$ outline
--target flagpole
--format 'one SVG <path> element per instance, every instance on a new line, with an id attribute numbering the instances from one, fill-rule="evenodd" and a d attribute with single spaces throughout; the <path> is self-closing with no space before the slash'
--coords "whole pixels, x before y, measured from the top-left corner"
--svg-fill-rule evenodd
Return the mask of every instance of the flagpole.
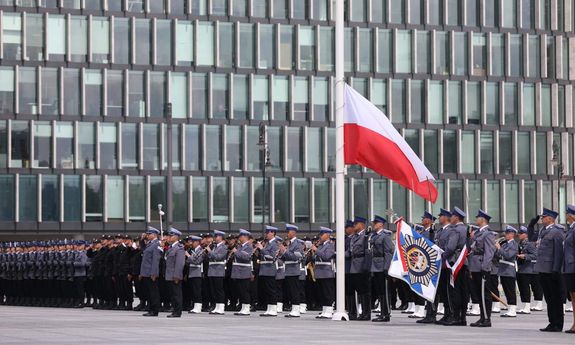
<path id="1" fill-rule="evenodd" d="M 344 159 L 344 133 L 343 124 L 344 100 L 344 87 L 345 83 L 344 76 L 344 0 L 336 0 L 335 5 L 336 12 L 335 23 L 335 115 L 336 137 L 336 173 L 335 190 L 336 242 L 336 311 L 333 316 L 332 320 L 339 321 L 345 321 L 349 320 L 348 315 L 345 309 L 345 234 L 344 230 L 345 220 L 344 187 L 345 189 L 344 176 L 345 172 Z"/>

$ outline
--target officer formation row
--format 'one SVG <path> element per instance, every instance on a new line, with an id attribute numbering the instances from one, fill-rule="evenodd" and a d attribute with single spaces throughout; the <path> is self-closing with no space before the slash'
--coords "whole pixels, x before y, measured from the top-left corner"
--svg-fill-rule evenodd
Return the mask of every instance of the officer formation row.
<path id="1" fill-rule="evenodd" d="M 90 243 L 79 241 L 3 243 L 0 255 L 0 303 L 20 305 L 78 307 L 91 306 L 96 309 L 146 310 L 145 316 L 157 316 L 160 311 L 171 311 L 168 317 L 180 317 L 183 312 L 221 314 L 231 310 L 240 316 L 250 315 L 258 306 L 266 309 L 262 316 L 276 317 L 287 306 L 290 311 L 285 317 L 298 317 L 313 305 L 323 309 L 318 318 L 332 318 L 335 299 L 335 241 L 332 230 L 322 227 L 316 239 L 298 239 L 298 227 L 287 223 L 285 240 L 278 236 L 278 228 L 267 226 L 264 238 L 254 239 L 250 232 L 242 229 L 236 236 L 227 236 L 223 231 L 183 238 L 181 232 L 172 228 L 160 239 L 160 231 L 151 227 L 138 239 L 123 235 L 105 236 Z M 477 315 L 481 318 L 470 326 L 487 327 L 491 326 L 491 313 L 500 311 L 499 283 L 503 288 L 508 312 L 501 316 L 510 317 L 542 309 L 542 297 L 546 299 L 550 324 L 541 331 L 562 331 L 564 320 L 564 302 L 567 297 L 572 301 L 575 294 L 575 206 L 569 205 L 567 209 L 568 229 L 556 223 L 557 213 L 547 208 L 526 227 L 515 228 L 507 226 L 504 237 L 497 240 L 496 233 L 489 229 L 490 216 L 482 210 L 477 213 L 475 224 L 465 225 L 466 213 L 456 207 L 451 211 L 442 209 L 437 218 L 426 211 L 415 228 L 421 235 L 436 243 L 443 251 L 444 262 L 435 303 L 426 303 L 403 283 L 387 275 L 394 251 L 393 232 L 385 228 L 386 219 L 376 215 L 368 228 L 368 220 L 360 216 L 345 223 L 346 308 L 351 320 L 370 320 L 374 303 L 379 304 L 380 314 L 372 321 L 381 322 L 391 321 L 391 309 L 401 309 L 422 323 L 433 323 L 449 326 L 465 326 L 467 315 Z M 465 247 L 469 253 L 452 286 L 450 282 L 450 267 L 455 264 Z M 517 310 L 516 295 L 517 287 L 524 307 Z M 133 309 L 134 291 L 141 304 Z M 396 308 L 396 300 L 401 298 L 401 306 Z M 575 324 L 567 332 L 575 332 Z M 532 294 L 536 303 L 531 306 Z"/>

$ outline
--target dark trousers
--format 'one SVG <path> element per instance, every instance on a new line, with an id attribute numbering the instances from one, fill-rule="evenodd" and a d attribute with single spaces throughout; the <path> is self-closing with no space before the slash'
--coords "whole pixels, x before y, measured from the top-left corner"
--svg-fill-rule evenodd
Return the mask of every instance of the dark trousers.
<path id="1" fill-rule="evenodd" d="M 466 319 L 467 304 L 469 300 L 469 280 L 468 276 L 469 272 L 467 267 L 463 266 L 460 270 L 457 277 L 455 281 L 454 287 L 449 286 L 449 298 L 451 302 L 453 310 L 453 318 L 460 321 L 465 321 Z"/>
<path id="2" fill-rule="evenodd" d="M 347 273 L 345 275 L 345 295 L 348 296 L 354 295 L 353 282 L 353 278 L 351 274 Z"/>
<path id="3" fill-rule="evenodd" d="M 241 304 L 250 304 L 250 280 L 249 278 L 247 279 L 235 279 L 234 282 L 236 293 L 238 297 Z"/>
<path id="4" fill-rule="evenodd" d="M 75 303 L 83 303 L 85 294 L 85 287 L 86 277 L 74 277 L 74 298 L 76 299 Z"/>
<path id="5" fill-rule="evenodd" d="M 176 283 L 173 281 L 167 281 L 168 285 L 170 286 L 171 292 L 171 299 L 173 311 L 172 312 L 173 315 L 181 315 L 182 311 L 182 283 L 180 282 Z"/>
<path id="6" fill-rule="evenodd" d="M 498 289 L 499 281 L 499 276 L 497 275 L 493 275 L 493 274 L 489 276 L 488 284 L 487 285 L 490 290 L 494 294 L 498 297 L 500 297 L 499 288 Z"/>
<path id="7" fill-rule="evenodd" d="M 198 277 L 194 278 L 188 278 L 188 290 L 191 297 L 191 303 L 202 303 L 202 279 L 201 277 Z"/>
<path id="8" fill-rule="evenodd" d="M 359 296 L 360 295 L 369 294 L 370 292 L 370 273 L 353 273 L 355 274 L 350 274 L 352 282 L 353 290 L 357 292 Z"/>
<path id="9" fill-rule="evenodd" d="M 557 328 L 563 329 L 564 321 L 564 316 L 563 305 L 565 298 L 563 283 L 561 277 L 561 275 L 548 273 L 539 273 L 540 280 L 547 307 L 547 312 L 550 325 Z"/>
<path id="10" fill-rule="evenodd" d="M 292 306 L 294 305 L 298 305 L 301 303 L 300 296 L 301 296 L 300 289 L 300 285 L 299 276 L 286 276 L 284 282 L 285 289 L 286 295 L 284 299 L 290 302 Z"/>
<path id="11" fill-rule="evenodd" d="M 259 279 L 261 283 L 263 296 L 261 296 L 261 304 L 264 305 L 277 304 L 277 285 L 275 277 L 260 276 Z"/>
<path id="12" fill-rule="evenodd" d="M 531 293 L 533 293 L 534 301 L 541 301 L 543 297 L 542 289 L 540 283 L 538 274 L 527 274 L 517 273 L 517 284 L 519 289 L 521 301 L 524 303 L 531 303 Z"/>
<path id="13" fill-rule="evenodd" d="M 225 303 L 224 279 L 224 278 L 225 277 L 209 277 L 214 303 Z"/>
<path id="14" fill-rule="evenodd" d="M 483 281 L 482 274 L 481 272 L 471 272 L 472 278 L 472 290 L 479 299 L 477 303 L 479 303 L 480 307 L 480 318 L 483 320 L 489 320 L 491 316 L 492 302 L 491 289 L 487 281 Z M 482 290 L 482 285 L 484 291 L 483 295 L 481 294 Z"/>
<path id="15" fill-rule="evenodd" d="M 320 299 L 321 306 L 325 306 L 330 307 L 332 306 L 335 300 L 335 278 L 329 278 L 325 279 L 318 279 L 316 280 L 320 292 L 321 300 Z"/>
<path id="16" fill-rule="evenodd" d="M 500 279 L 507 302 L 508 305 L 516 305 L 517 303 L 516 290 L 516 279 L 512 277 L 507 277 L 501 276 Z"/>
<path id="17" fill-rule="evenodd" d="M 373 294 L 380 299 L 380 307 L 382 315 L 390 315 L 391 311 L 389 307 L 389 299 L 387 285 L 387 272 L 373 272 L 373 283 L 374 281 L 373 287 L 374 289 Z"/>
<path id="18" fill-rule="evenodd" d="M 152 313 L 158 313 L 160 308 L 160 297 L 159 293 L 158 280 L 154 281 L 149 277 L 144 277 L 143 280 L 144 285 L 147 292 L 147 296 L 149 297 L 149 302 L 148 311 Z"/>

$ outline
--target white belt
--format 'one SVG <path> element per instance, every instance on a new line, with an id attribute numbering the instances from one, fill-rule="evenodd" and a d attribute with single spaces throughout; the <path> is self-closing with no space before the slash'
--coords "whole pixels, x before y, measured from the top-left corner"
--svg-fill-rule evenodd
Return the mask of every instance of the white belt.
<path id="1" fill-rule="evenodd" d="M 232 265 L 235 266 L 250 267 L 251 269 L 252 265 L 253 264 L 248 263 L 245 263 L 233 262 Z"/>
<path id="2" fill-rule="evenodd" d="M 298 264 L 301 262 L 297 261 L 286 261 L 283 263 L 288 264 Z"/>
<path id="3" fill-rule="evenodd" d="M 189 267 L 200 268 L 202 267 L 202 265 L 190 264 L 189 263 Z"/>
<path id="4" fill-rule="evenodd" d="M 277 269 L 285 269 L 285 266 L 277 266 Z"/>
<path id="5" fill-rule="evenodd" d="M 515 263 L 503 260 L 499 260 L 499 263 L 501 263 L 511 266 L 515 266 Z"/>
<path id="6" fill-rule="evenodd" d="M 209 262 L 210 267 L 212 265 L 225 265 L 226 263 L 226 261 L 223 261 L 219 262 Z"/>
<path id="7" fill-rule="evenodd" d="M 276 262 L 272 261 L 260 261 L 260 264 L 273 264 Z"/>
<path id="8" fill-rule="evenodd" d="M 531 263 L 537 263 L 537 260 L 531 260 Z"/>
<path id="9" fill-rule="evenodd" d="M 332 263 L 330 262 L 316 262 L 315 265 L 330 265 L 331 267 Z"/>

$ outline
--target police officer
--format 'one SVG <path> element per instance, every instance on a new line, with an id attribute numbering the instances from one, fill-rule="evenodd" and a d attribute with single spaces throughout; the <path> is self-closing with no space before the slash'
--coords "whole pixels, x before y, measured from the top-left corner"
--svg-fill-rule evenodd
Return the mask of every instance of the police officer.
<path id="1" fill-rule="evenodd" d="M 75 291 L 74 304 L 73 304 L 75 308 L 83 308 L 84 306 L 85 287 L 88 263 L 88 258 L 84 246 L 85 241 L 78 241 L 77 245 L 74 252 L 74 259 L 73 263 L 74 269 L 74 283 Z"/>
<path id="2" fill-rule="evenodd" d="M 142 262 L 140 270 L 140 276 L 145 286 L 149 300 L 148 312 L 142 315 L 145 316 L 158 316 L 160 305 L 160 299 L 158 283 L 160 260 L 164 250 L 160 246 L 160 242 L 158 238 L 160 231 L 152 227 L 149 227 L 146 233 L 148 242 L 144 251 L 143 250 Z"/>
<path id="3" fill-rule="evenodd" d="M 315 265 L 314 268 L 314 275 L 318 286 L 318 290 L 322 307 L 322 313 L 315 318 L 322 319 L 330 319 L 333 315 L 333 305 L 335 298 L 335 271 L 334 267 L 335 253 L 335 247 L 333 242 L 330 237 L 334 230 L 324 227 L 320 227 L 319 237 L 320 236 L 318 245 L 311 248 L 313 254 L 312 259 Z"/>
<path id="4" fill-rule="evenodd" d="M 564 246 L 563 276 L 565 284 L 566 292 L 570 295 L 574 313 L 574 319 L 572 327 L 564 332 L 574 334 L 575 332 L 575 205 L 568 205 L 566 218 L 569 225 L 569 228 L 565 237 Z"/>
<path id="5" fill-rule="evenodd" d="M 279 251 L 278 256 L 276 262 L 276 282 L 277 304 L 276 302 L 277 309 L 277 313 L 283 313 L 283 304 L 284 296 L 283 292 L 284 288 L 285 270 L 285 266 L 284 261 L 282 257 L 287 247 L 283 243 L 283 238 L 276 235 L 276 241 L 279 245 Z"/>
<path id="6" fill-rule="evenodd" d="M 269 317 L 273 317 L 277 316 L 277 284 L 275 279 L 277 272 L 277 259 L 280 254 L 281 256 L 279 244 L 276 239 L 276 233 L 278 229 L 276 227 L 266 226 L 265 233 L 265 239 L 267 242 L 264 248 L 262 243 L 256 243 L 256 248 L 259 249 L 260 264 L 259 269 L 259 274 L 258 278 L 261 282 L 262 286 L 262 302 L 266 303 L 267 308 L 264 314 L 260 314 L 260 316 Z"/>
<path id="7" fill-rule="evenodd" d="M 352 276 L 350 272 L 351 266 L 351 255 L 350 246 L 352 238 L 355 236 L 355 232 L 352 220 L 347 219 L 345 225 L 345 240 L 344 244 L 345 254 L 345 298 L 346 308 L 348 312 L 350 319 L 357 319 L 357 313 L 355 299 L 355 292 L 353 288 Z"/>
<path id="8" fill-rule="evenodd" d="M 357 292 L 362 309 L 362 314 L 356 319 L 362 321 L 367 321 L 371 320 L 371 307 L 370 284 L 370 269 L 371 267 L 368 248 L 369 240 L 369 235 L 366 230 L 367 219 L 357 216 L 354 219 L 354 227 L 355 235 L 350 242 L 351 262 L 350 272 L 354 291 Z M 351 315 L 349 319 L 353 319 Z"/>
<path id="9" fill-rule="evenodd" d="M 469 257 L 468 259 L 472 282 L 472 287 L 475 291 L 475 295 L 479 297 L 480 303 L 480 319 L 469 326 L 473 327 L 491 327 L 491 318 L 492 300 L 490 290 L 486 284 L 492 268 L 492 262 L 495 252 L 495 238 L 488 224 L 491 218 L 485 211 L 479 210 L 476 217 L 477 230 L 470 233 Z"/>
<path id="10" fill-rule="evenodd" d="M 209 261 L 208 278 L 209 278 L 215 304 L 215 308 L 209 314 L 216 314 L 223 315 L 225 311 L 225 295 L 223 281 L 224 283 L 225 271 L 225 266 L 228 254 L 228 248 L 225 241 L 225 232 L 216 230 L 214 232 L 214 237 L 215 245 L 213 250 L 211 246 L 206 247 L 207 253 L 207 257 Z"/>
<path id="11" fill-rule="evenodd" d="M 379 300 L 381 312 L 378 317 L 372 320 L 374 322 L 389 322 L 391 315 L 391 309 L 389 305 L 388 287 L 387 281 L 388 277 L 387 273 L 392 259 L 394 249 L 394 245 L 389 231 L 384 229 L 384 224 L 386 223 L 386 219 L 380 216 L 376 215 L 372 222 L 372 226 L 373 232 L 370 239 L 370 247 L 372 260 L 370 269 L 374 282 L 373 286 L 375 294 Z"/>
<path id="12" fill-rule="evenodd" d="M 242 316 L 249 316 L 251 307 L 250 292 L 250 281 L 252 277 L 252 264 L 253 246 L 249 240 L 251 233 L 244 229 L 240 229 L 238 237 L 238 246 L 232 249 L 232 254 L 233 260 L 232 265 L 231 278 L 234 282 L 234 286 L 239 295 L 239 299 L 241 306 L 240 311 L 235 313 L 235 315 Z"/>
<path id="13" fill-rule="evenodd" d="M 422 236 L 427 239 L 431 239 L 432 236 L 434 236 L 433 229 L 432 225 L 436 219 L 430 212 L 425 211 L 421 219 L 421 225 L 416 225 L 415 228 L 418 233 Z M 424 299 L 409 289 L 408 293 L 411 294 L 411 299 L 414 301 L 415 305 L 414 313 L 408 317 L 410 318 L 418 318 L 423 319 L 426 315 L 425 307 L 426 303 Z"/>
<path id="14" fill-rule="evenodd" d="M 181 235 L 182 235 L 180 231 L 172 227 L 168 231 L 166 242 L 170 245 L 166 253 L 166 266 L 165 279 L 171 291 L 173 312 L 166 317 L 175 318 L 181 317 L 182 309 L 182 287 L 183 273 L 185 261 L 185 250 L 183 245 L 179 241 Z"/>
<path id="15" fill-rule="evenodd" d="M 198 236 L 191 236 L 189 240 L 191 243 L 191 250 L 186 253 L 186 262 L 189 268 L 188 273 L 188 282 L 189 292 L 191 296 L 191 301 L 193 304 L 193 308 L 188 312 L 194 314 L 198 314 L 202 312 L 202 283 L 203 263 L 206 252 L 200 244 L 202 238 Z"/>
<path id="16" fill-rule="evenodd" d="M 563 328 L 564 320 L 563 302 L 565 298 L 562 289 L 561 271 L 563 263 L 563 243 L 564 237 L 563 232 L 555 223 L 558 213 L 552 210 L 544 208 L 540 219 L 543 226 L 538 235 L 537 246 L 537 262 L 534 269 L 539 273 L 540 280 L 547 305 L 547 311 L 549 322 L 548 326 L 539 330 L 545 332 L 561 332 Z"/>
<path id="17" fill-rule="evenodd" d="M 465 262 L 461 267 L 455 281 L 454 287 L 449 286 L 449 298 L 451 302 L 452 310 L 453 314 L 450 320 L 446 320 L 443 324 L 449 326 L 466 326 L 466 316 L 467 304 L 469 299 L 468 276 L 468 269 Z M 467 240 L 467 228 L 463 221 L 467 214 L 458 207 L 454 207 L 451 218 L 451 226 L 448 231 L 448 239 L 444 254 L 446 260 L 452 267 L 459 257 Z"/>
<path id="18" fill-rule="evenodd" d="M 499 277 L 504 291 L 508 306 L 508 312 L 500 316 L 503 317 L 516 317 L 517 302 L 516 301 L 516 259 L 518 252 L 518 243 L 514 240 L 518 230 L 508 224 L 505 231 L 505 240 L 501 245 L 499 241 L 495 243 L 496 249 L 496 255 L 499 259 Z"/>
<path id="19" fill-rule="evenodd" d="M 528 229 L 522 225 L 518 231 L 519 237 L 519 242 L 517 260 L 517 273 L 516 278 L 521 300 L 524 304 L 524 308 L 516 312 L 519 314 L 531 314 L 531 293 L 533 292 L 534 299 L 538 304 L 542 304 L 542 297 L 543 297 L 538 274 L 534 271 L 534 267 L 537 260 L 537 251 L 536 242 L 528 240 Z"/>
<path id="20" fill-rule="evenodd" d="M 291 312 L 285 317 L 300 317 L 300 303 L 303 303 L 300 299 L 300 284 L 299 280 L 301 273 L 300 268 L 302 265 L 302 261 L 304 250 L 304 242 L 297 238 L 298 227 L 291 224 L 286 224 L 287 236 L 287 246 L 281 257 L 284 262 L 285 268 L 285 277 L 284 281 L 287 295 L 285 299 L 287 301 L 291 304 Z"/>

